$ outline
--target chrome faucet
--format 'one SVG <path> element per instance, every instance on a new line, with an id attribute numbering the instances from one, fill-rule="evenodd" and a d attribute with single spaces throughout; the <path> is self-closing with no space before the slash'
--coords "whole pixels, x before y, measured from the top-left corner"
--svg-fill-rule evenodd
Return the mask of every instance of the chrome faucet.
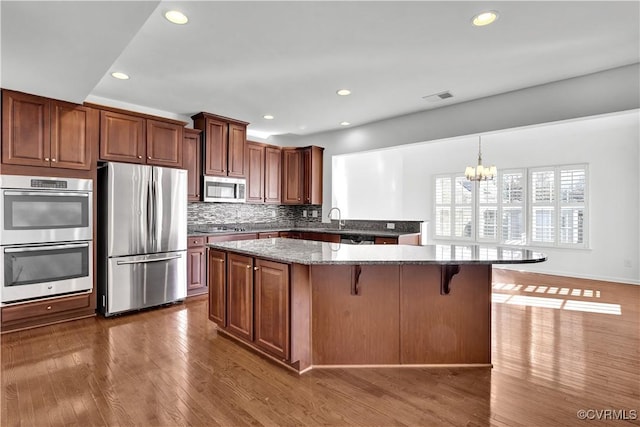
<path id="1" fill-rule="evenodd" d="M 341 212 L 339 208 L 338 207 L 334 207 L 332 208 L 331 208 L 328 214 L 328 217 L 331 221 L 332 217 L 331 216 L 333 211 L 336 210 L 337 210 L 338 214 L 338 229 L 342 229 L 345 225 L 344 221 L 341 220 Z"/>

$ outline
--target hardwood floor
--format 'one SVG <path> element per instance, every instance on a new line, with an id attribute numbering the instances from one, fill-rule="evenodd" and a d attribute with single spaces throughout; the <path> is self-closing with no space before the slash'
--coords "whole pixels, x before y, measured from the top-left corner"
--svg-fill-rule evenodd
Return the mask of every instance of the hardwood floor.
<path id="1" fill-rule="evenodd" d="M 639 425 L 640 399 L 640 286 L 625 285 L 510 272 L 496 269 L 493 275 L 493 341 L 492 360 L 495 368 L 437 369 L 396 368 L 315 370 L 300 376 L 275 365 L 230 340 L 217 335 L 214 324 L 207 319 L 207 297 L 198 297 L 180 305 L 109 319 L 99 317 L 7 334 L 1 337 L 1 426 L 117 425 L 174 426 L 181 425 L 396 425 L 510 426 Z M 582 409 L 592 419 L 581 421 L 576 414 Z"/>

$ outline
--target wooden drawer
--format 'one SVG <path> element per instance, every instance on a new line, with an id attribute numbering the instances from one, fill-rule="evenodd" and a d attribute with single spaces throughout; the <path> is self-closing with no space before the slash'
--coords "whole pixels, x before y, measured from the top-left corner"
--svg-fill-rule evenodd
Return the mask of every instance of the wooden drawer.
<path id="1" fill-rule="evenodd" d="M 267 232 L 259 233 L 258 236 L 259 239 L 274 238 L 280 237 L 280 233 L 276 231 L 277 232 Z"/>
<path id="2" fill-rule="evenodd" d="M 375 237 L 375 244 L 398 244 L 398 238 L 392 237 Z"/>
<path id="3" fill-rule="evenodd" d="M 91 294 L 79 295 L 28 303 L 12 306 L 2 308 L 2 321 L 5 322 L 53 314 L 71 310 L 89 308 Z"/>
<path id="4" fill-rule="evenodd" d="M 205 242 L 205 236 L 199 236 L 195 237 L 192 236 L 188 237 L 188 248 L 204 246 Z"/>
<path id="5" fill-rule="evenodd" d="M 257 233 L 245 233 L 243 234 L 235 234 L 223 235 L 207 236 L 207 243 L 218 242 L 235 241 L 242 240 L 246 240 L 257 239 Z"/>

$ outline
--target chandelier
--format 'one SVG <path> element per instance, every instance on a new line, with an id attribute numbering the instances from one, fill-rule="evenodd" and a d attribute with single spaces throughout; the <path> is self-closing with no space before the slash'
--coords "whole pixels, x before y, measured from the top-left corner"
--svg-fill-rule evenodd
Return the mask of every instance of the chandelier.
<path id="1" fill-rule="evenodd" d="M 473 181 L 480 181 L 491 180 L 495 178 L 497 174 L 497 170 L 495 166 L 486 167 L 482 165 L 481 148 L 481 136 L 479 136 L 479 141 L 478 162 L 476 167 L 471 166 L 467 166 L 465 170 L 465 175 L 468 180 Z"/>

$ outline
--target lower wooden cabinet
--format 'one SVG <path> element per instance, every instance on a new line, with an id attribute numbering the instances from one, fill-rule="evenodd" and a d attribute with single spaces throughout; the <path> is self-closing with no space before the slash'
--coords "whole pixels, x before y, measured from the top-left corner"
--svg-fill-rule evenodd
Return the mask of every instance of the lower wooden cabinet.
<path id="1" fill-rule="evenodd" d="M 289 265 L 245 256 L 238 254 L 210 249 L 208 258 L 209 262 L 209 319 L 216 323 L 222 330 L 279 359 L 287 361 L 290 357 L 290 278 Z"/>
<path id="2" fill-rule="evenodd" d="M 187 295 L 190 296 L 206 293 L 207 291 L 206 265 L 207 261 L 206 257 L 205 238 L 203 237 L 188 237 L 187 264 Z"/>
<path id="3" fill-rule="evenodd" d="M 284 360 L 289 359 L 290 337 L 289 314 L 289 265 L 260 259 L 255 259 L 254 285 L 255 305 L 255 331 L 254 336 L 255 344 L 262 349 Z"/>

